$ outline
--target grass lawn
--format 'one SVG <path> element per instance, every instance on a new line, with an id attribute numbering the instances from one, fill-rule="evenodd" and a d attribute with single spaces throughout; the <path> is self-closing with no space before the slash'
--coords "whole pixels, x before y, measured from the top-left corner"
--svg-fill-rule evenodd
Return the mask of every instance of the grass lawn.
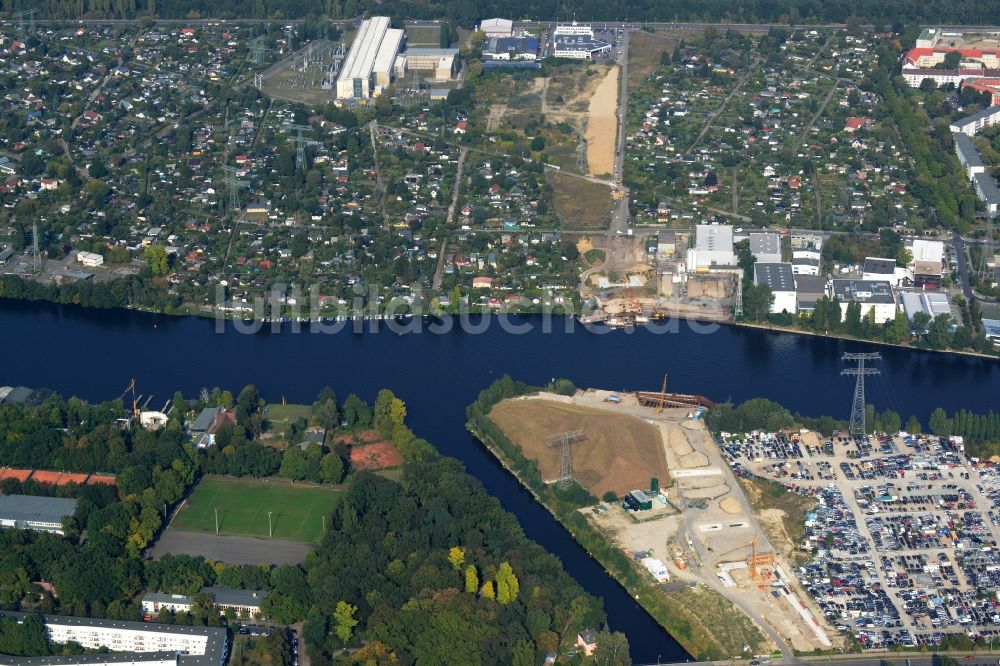
<path id="1" fill-rule="evenodd" d="M 304 418 L 308 421 L 311 417 L 311 406 L 309 405 L 272 403 L 266 406 L 267 414 L 267 419 L 270 424 L 269 430 L 282 433 L 286 432 L 289 425 L 300 418 Z"/>
<path id="2" fill-rule="evenodd" d="M 606 230 L 610 223 L 613 209 L 616 204 L 611 197 L 611 190 L 608 186 L 548 170 L 545 176 L 553 189 L 555 210 L 562 226 L 568 229 Z"/>
<path id="3" fill-rule="evenodd" d="M 215 532 L 215 509 L 219 512 L 219 534 L 262 537 L 268 537 L 268 510 L 271 514 L 273 538 L 300 541 L 318 542 L 323 534 L 323 517 L 330 513 L 336 501 L 337 491 L 329 488 L 291 484 L 287 482 L 271 480 L 244 480 L 221 477 L 205 477 L 194 490 L 184 506 L 170 525 L 180 530 L 207 532 Z"/>

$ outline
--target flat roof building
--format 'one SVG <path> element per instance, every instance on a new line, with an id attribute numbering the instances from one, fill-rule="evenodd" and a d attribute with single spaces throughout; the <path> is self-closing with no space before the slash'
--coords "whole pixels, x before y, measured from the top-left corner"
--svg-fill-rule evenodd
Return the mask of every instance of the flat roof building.
<path id="1" fill-rule="evenodd" d="M 790 263 L 765 263 L 757 261 L 754 265 L 754 284 L 769 286 L 774 298 L 769 312 L 774 313 L 786 312 L 793 315 L 797 312 L 796 289 L 795 279 Z"/>
<path id="2" fill-rule="evenodd" d="M 18 664 L 100 664 L 105 663 L 172 664 L 176 666 L 224 666 L 228 656 L 228 639 L 226 630 L 221 628 L 174 625 L 54 615 L 41 615 L 50 641 L 56 643 L 74 642 L 88 649 L 106 648 L 133 659 L 122 661 L 109 659 L 110 655 L 91 655 L 72 657 L 70 661 L 42 661 L 20 662 Z M 21 622 L 27 617 L 26 613 L 1 611 L 5 615 Z M 86 660 L 91 656 L 103 658 L 107 661 Z M 51 657 L 36 657 L 32 660 L 54 659 Z M 170 662 L 168 653 L 174 657 Z"/>
<path id="3" fill-rule="evenodd" d="M 796 296 L 796 309 L 798 313 L 809 313 L 813 312 L 817 301 L 826 295 L 827 279 L 819 275 L 795 274 Z"/>
<path id="4" fill-rule="evenodd" d="M 982 200 L 985 205 L 989 215 L 995 216 L 1000 205 L 1000 190 L 997 186 L 991 175 L 987 173 L 978 173 L 973 176 L 973 185 L 978 197 Z"/>
<path id="5" fill-rule="evenodd" d="M 395 61 L 403 42 L 403 30 L 390 29 L 390 18 L 383 16 L 376 16 L 363 21 L 346 57 L 337 80 L 336 89 L 338 99 L 367 99 L 380 93 L 392 80 Z"/>
<path id="6" fill-rule="evenodd" d="M 749 233 L 749 239 L 750 251 L 758 262 L 771 263 L 778 263 L 782 261 L 781 252 L 781 245 L 780 236 L 775 233 Z"/>
<path id="7" fill-rule="evenodd" d="M 954 136 L 956 154 L 960 162 L 966 169 L 970 181 L 975 174 L 985 172 L 985 166 L 981 159 L 980 155 L 974 144 L 972 139 L 969 135 L 962 133 L 955 133 Z"/>
<path id="8" fill-rule="evenodd" d="M 915 315 L 919 312 L 924 312 L 932 319 L 941 314 L 953 314 L 950 302 L 946 293 L 921 291 L 919 292 L 901 292 L 900 297 L 904 312 L 912 325 Z"/>
<path id="9" fill-rule="evenodd" d="M 688 251 L 688 269 L 692 271 L 700 269 L 707 269 L 712 266 L 734 266 L 738 263 L 733 250 L 733 228 L 729 225 L 697 225 L 695 237 L 695 248 Z"/>
<path id="10" fill-rule="evenodd" d="M 1000 106 L 992 106 L 971 115 L 956 121 L 950 125 L 950 131 L 954 133 L 963 133 L 971 137 L 983 128 L 991 126 L 1000 122 Z"/>
<path id="11" fill-rule="evenodd" d="M 405 52 L 406 68 L 410 70 L 429 72 L 435 80 L 447 80 L 455 77 L 456 58 L 459 53 L 458 49 L 448 48 L 410 48 Z"/>
<path id="12" fill-rule="evenodd" d="M 841 302 L 842 316 L 846 316 L 847 307 L 850 302 L 859 302 L 862 306 L 862 317 L 867 316 L 869 311 L 873 311 L 875 315 L 875 323 L 880 324 L 895 318 L 896 304 L 891 285 L 888 281 L 874 281 L 847 279 L 834 279 L 829 282 L 828 294 L 831 298 L 835 297 Z"/>
<path id="13" fill-rule="evenodd" d="M 479 29 L 489 37 L 510 37 L 513 33 L 513 21 L 501 18 L 492 18 L 490 19 L 484 19 L 480 24 Z"/>
<path id="14" fill-rule="evenodd" d="M 888 258 L 868 257 L 865 260 L 862 271 L 863 279 L 870 281 L 885 280 L 889 282 L 894 286 L 899 286 L 902 279 L 905 274 L 905 269 L 897 267 L 895 259 Z"/>
<path id="15" fill-rule="evenodd" d="M 589 36 L 585 34 L 561 34 L 557 32 L 553 36 L 552 40 L 553 48 L 553 55 L 558 58 L 581 59 L 591 59 L 611 52 L 611 45 L 607 42 L 594 38 L 591 31 Z"/>
<path id="16" fill-rule="evenodd" d="M 0 495 L 0 528 L 28 529 L 53 533 L 63 535 L 63 520 L 76 512 L 77 500 L 68 498 L 20 495 Z"/>

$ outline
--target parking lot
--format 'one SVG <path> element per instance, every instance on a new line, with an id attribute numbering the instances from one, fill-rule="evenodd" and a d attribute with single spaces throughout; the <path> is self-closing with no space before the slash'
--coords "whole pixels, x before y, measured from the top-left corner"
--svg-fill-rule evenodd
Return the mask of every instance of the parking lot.
<path id="1" fill-rule="evenodd" d="M 949 633 L 990 638 L 1000 632 L 1000 612 L 994 595 L 983 593 L 1000 585 L 1000 553 L 997 548 L 1000 501 L 1000 475 L 992 463 L 966 458 L 960 439 L 903 435 L 855 440 L 844 436 L 808 440 L 798 435 L 760 433 L 747 437 L 725 437 L 720 444 L 735 473 L 777 480 L 789 490 L 815 498 L 816 504 L 807 517 L 803 549 L 813 552 L 812 560 L 797 571 L 801 583 L 828 618 L 841 632 L 850 633 L 865 647 L 939 645 Z"/>

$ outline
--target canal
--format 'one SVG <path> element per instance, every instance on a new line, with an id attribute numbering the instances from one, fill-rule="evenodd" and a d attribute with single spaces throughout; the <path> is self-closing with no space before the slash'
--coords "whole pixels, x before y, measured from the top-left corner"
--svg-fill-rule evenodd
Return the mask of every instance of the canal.
<path id="1" fill-rule="evenodd" d="M 465 430 L 465 409 L 479 391 L 504 374 L 536 385 L 564 376 L 582 387 L 658 390 L 666 371 L 673 391 L 701 394 L 717 401 L 767 397 L 803 414 L 848 417 L 853 388 L 852 378 L 839 376 L 845 351 L 881 351 L 881 375 L 868 380 L 868 401 L 880 409 L 894 409 L 904 418 L 915 414 L 924 424 L 934 407 L 980 411 L 996 408 L 1000 379 L 1000 362 L 736 327 L 710 327 L 710 332 L 681 321 L 673 332 L 658 334 L 648 331 L 595 333 L 557 318 L 547 333 L 540 318 L 528 317 L 510 322 L 532 329 L 518 334 L 492 321 L 479 332 L 454 329 L 445 333 L 392 331 L 381 321 L 377 331 L 353 332 L 350 327 L 333 334 L 268 330 L 242 334 L 229 323 L 220 334 L 214 321 L 0 300 L 0 385 L 47 387 L 96 402 L 118 396 L 133 376 L 141 394 L 156 396 L 150 406 L 157 409 L 178 390 L 192 397 L 202 388 L 218 386 L 236 390 L 253 382 L 267 399 L 309 403 L 323 386 L 330 385 L 342 400 L 351 391 L 371 401 L 380 388 L 389 388 L 407 403 L 411 428 L 446 454 L 462 460 L 469 472 L 518 517 L 528 536 L 562 559 L 567 570 L 591 592 L 603 598 L 612 628 L 627 632 L 636 662 L 683 661 L 688 655 L 571 538 Z"/>

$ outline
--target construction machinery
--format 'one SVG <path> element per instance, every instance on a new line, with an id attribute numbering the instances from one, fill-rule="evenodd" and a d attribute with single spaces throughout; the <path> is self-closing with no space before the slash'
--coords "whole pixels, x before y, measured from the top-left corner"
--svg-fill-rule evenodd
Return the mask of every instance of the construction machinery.
<path id="1" fill-rule="evenodd" d="M 749 569 L 751 580 L 755 582 L 759 587 L 763 587 L 771 576 L 771 572 L 765 568 L 773 569 L 775 562 L 775 557 L 773 552 L 767 553 L 760 553 L 758 550 L 758 537 L 755 535 L 753 539 L 746 545 L 751 547 L 751 552 L 746 561 Z"/>
<path id="2" fill-rule="evenodd" d="M 668 373 L 665 373 L 662 386 L 660 395 L 660 399 L 656 406 L 655 411 L 658 414 L 662 412 L 666 404 L 667 397 L 666 388 L 667 390 Z"/>
<path id="3" fill-rule="evenodd" d="M 132 402 L 132 418 L 139 418 L 138 400 L 135 392 L 136 380 L 133 378 L 127 386 L 119 398 L 119 399 L 123 399 L 125 395 L 131 392 Z"/>

